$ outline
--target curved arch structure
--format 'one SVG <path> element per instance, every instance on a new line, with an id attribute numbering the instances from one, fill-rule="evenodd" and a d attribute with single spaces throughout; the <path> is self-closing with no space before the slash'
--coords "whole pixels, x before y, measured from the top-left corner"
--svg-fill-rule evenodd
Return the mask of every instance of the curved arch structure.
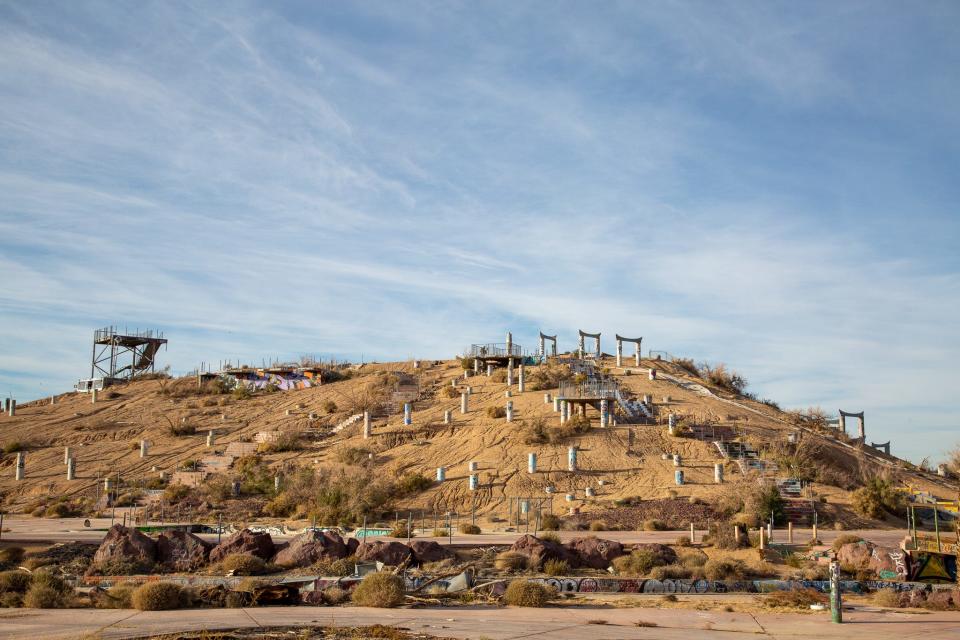
<path id="1" fill-rule="evenodd" d="M 875 449 L 884 451 L 885 455 L 890 455 L 890 448 L 891 440 L 886 443 L 871 443 L 870 446 Z"/>
<path id="2" fill-rule="evenodd" d="M 864 412 L 848 412 L 843 410 L 839 410 L 839 428 L 846 434 L 846 418 L 856 418 L 858 421 L 858 438 L 864 439 L 865 437 Z"/>
<path id="3" fill-rule="evenodd" d="M 616 358 L 617 366 L 622 368 L 622 350 L 623 342 L 630 342 L 635 343 L 635 366 L 639 367 L 641 359 L 641 349 L 642 337 L 633 339 L 620 336 L 619 334 L 616 334 Z"/>
<path id="4" fill-rule="evenodd" d="M 546 341 L 550 341 L 552 343 L 551 348 L 551 356 L 557 356 L 557 335 L 549 336 L 540 331 L 539 334 L 539 354 L 541 358 L 545 360 L 547 356 L 545 346 Z"/>
<path id="5" fill-rule="evenodd" d="M 585 332 L 583 330 L 579 330 L 579 336 L 578 349 L 580 358 L 583 358 L 585 354 L 585 338 L 593 338 L 595 342 L 595 347 L 594 352 L 596 357 L 599 358 L 601 354 L 600 339 L 601 333 L 599 332 L 594 334 Z"/>

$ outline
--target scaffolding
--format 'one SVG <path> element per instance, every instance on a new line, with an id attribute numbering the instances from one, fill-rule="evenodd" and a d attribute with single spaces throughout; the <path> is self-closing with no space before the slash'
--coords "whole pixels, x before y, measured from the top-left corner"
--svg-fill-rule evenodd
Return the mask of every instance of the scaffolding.
<path id="1" fill-rule="evenodd" d="M 113 383 L 129 380 L 137 375 L 154 371 L 156 355 L 161 346 L 165 346 L 167 342 L 162 333 L 151 330 L 130 332 L 125 330 L 121 332 L 112 326 L 95 330 L 93 342 L 90 375 L 89 379 L 77 381 L 76 391 L 89 391 L 93 389 L 101 389 Z"/>

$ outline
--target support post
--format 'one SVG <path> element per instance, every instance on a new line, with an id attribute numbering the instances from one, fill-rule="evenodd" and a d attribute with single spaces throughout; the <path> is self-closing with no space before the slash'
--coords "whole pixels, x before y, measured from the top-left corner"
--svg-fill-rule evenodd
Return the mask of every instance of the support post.
<path id="1" fill-rule="evenodd" d="M 622 367 L 622 341 L 618 336 L 616 340 L 616 367 Z"/>
<path id="2" fill-rule="evenodd" d="M 468 411 L 468 394 L 465 392 L 461 394 L 461 404 L 460 408 L 461 414 L 466 414 Z"/>
<path id="3" fill-rule="evenodd" d="M 17 452 L 16 459 L 15 478 L 17 481 L 21 481 L 24 479 L 25 471 L 25 452 Z"/>
<path id="4" fill-rule="evenodd" d="M 363 438 L 368 440 L 371 436 L 372 432 L 371 416 L 369 411 L 363 411 Z"/>
<path id="5" fill-rule="evenodd" d="M 838 560 L 833 559 L 830 564 L 829 574 L 830 578 L 830 593 L 831 619 L 833 623 L 842 623 L 842 599 L 840 585 L 840 564 Z"/>

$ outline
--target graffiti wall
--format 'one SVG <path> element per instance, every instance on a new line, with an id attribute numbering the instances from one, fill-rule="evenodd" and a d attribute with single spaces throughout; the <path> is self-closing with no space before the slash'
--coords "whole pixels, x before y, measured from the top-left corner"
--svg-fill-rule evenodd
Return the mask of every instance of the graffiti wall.
<path id="1" fill-rule="evenodd" d="M 310 388 L 321 385 L 320 374 L 295 372 L 273 373 L 258 370 L 237 374 L 231 374 L 226 377 L 233 380 L 235 385 L 244 385 L 253 390 L 262 390 L 268 388 L 275 388 L 282 391 Z"/>
<path id="2" fill-rule="evenodd" d="M 957 583 L 957 557 L 954 555 L 924 552 L 920 551 L 912 553 L 912 580 L 935 583 Z"/>
<path id="3" fill-rule="evenodd" d="M 561 593 L 632 593 L 655 594 L 762 593 L 800 588 L 812 588 L 821 592 L 829 592 L 830 586 L 829 581 L 747 580 L 735 581 L 717 581 L 702 579 L 668 579 L 664 580 L 611 578 L 539 578 L 534 580 L 554 587 Z M 921 583 L 877 581 L 841 581 L 841 589 L 846 592 L 859 593 L 881 589 L 894 589 L 902 591 L 929 589 L 929 585 Z"/>

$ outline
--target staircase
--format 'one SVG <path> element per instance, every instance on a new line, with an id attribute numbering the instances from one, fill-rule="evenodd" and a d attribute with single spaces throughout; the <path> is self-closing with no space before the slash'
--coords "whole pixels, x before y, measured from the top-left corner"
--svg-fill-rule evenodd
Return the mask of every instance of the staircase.
<path id="1" fill-rule="evenodd" d="M 359 413 L 351 416 L 347 418 L 339 423 L 332 429 L 331 433 L 337 433 L 355 424 L 360 421 L 363 417 L 363 413 Z"/>
<path id="2" fill-rule="evenodd" d="M 775 472 L 778 468 L 776 464 L 769 461 L 762 460 L 759 456 L 758 452 L 746 443 L 735 441 L 713 441 L 722 458 L 736 461 L 740 469 L 742 474 L 746 475 L 753 471 L 764 473 Z"/>
<path id="3" fill-rule="evenodd" d="M 616 399 L 618 404 L 621 408 L 629 417 L 631 421 L 635 421 L 641 418 L 649 420 L 653 420 L 653 414 L 651 408 L 646 404 L 640 400 L 624 398 L 618 389 L 616 395 Z"/>

